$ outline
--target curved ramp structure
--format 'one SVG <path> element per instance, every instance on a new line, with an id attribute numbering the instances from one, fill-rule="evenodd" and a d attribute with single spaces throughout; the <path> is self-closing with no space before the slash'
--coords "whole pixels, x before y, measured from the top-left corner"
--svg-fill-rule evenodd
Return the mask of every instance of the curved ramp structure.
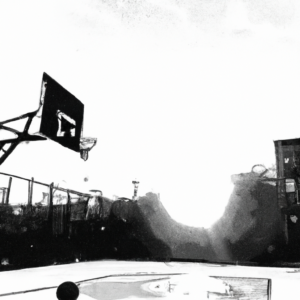
<path id="1" fill-rule="evenodd" d="M 137 201 L 115 201 L 112 205 L 112 218 L 118 221 L 118 225 L 127 227 L 126 234 L 127 238 L 137 240 L 148 249 L 150 258 L 159 259 L 179 259 L 217 261 L 248 261 L 262 254 L 271 245 L 278 242 L 283 238 L 281 214 L 277 203 L 276 186 L 271 180 L 262 179 L 254 173 L 236 175 L 232 177 L 234 188 L 223 216 L 209 229 L 192 227 L 181 224 L 172 219 L 158 198 L 156 194 L 148 193 Z"/>

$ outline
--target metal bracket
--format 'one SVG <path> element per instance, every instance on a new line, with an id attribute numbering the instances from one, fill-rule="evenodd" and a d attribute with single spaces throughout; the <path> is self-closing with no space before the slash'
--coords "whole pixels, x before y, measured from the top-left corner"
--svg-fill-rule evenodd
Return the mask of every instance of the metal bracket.
<path id="1" fill-rule="evenodd" d="M 25 114 L 15 118 L 0 122 L 0 130 L 4 130 L 9 131 L 13 133 L 17 136 L 16 138 L 1 140 L 0 141 L 0 166 L 7 158 L 20 143 L 26 141 L 34 141 L 47 140 L 46 138 L 39 136 L 32 135 L 28 134 L 28 131 L 33 119 L 36 115 L 38 111 L 37 109 L 36 111 Z M 25 118 L 29 118 L 28 119 L 26 123 L 22 132 L 6 126 L 4 124 L 10 123 L 11 122 L 20 120 Z M 10 144 L 9 148 L 6 150 L 3 149 L 6 144 Z M 1 152 L 3 153 L 1 156 Z"/>

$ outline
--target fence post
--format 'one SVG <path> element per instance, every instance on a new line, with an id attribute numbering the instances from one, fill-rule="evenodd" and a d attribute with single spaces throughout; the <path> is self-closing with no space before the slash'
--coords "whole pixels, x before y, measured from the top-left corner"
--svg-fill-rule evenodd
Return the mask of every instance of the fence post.
<path id="1" fill-rule="evenodd" d="M 30 198 L 31 186 L 31 182 L 32 181 L 28 180 L 28 206 L 30 202 Z"/>
<path id="2" fill-rule="evenodd" d="M 6 197 L 6 204 L 9 204 L 10 188 L 11 190 L 12 176 L 11 178 L 10 176 L 7 190 Z"/>
<path id="3" fill-rule="evenodd" d="M 49 190 L 48 205 L 48 220 L 49 226 L 52 230 L 53 224 L 53 184 L 52 182 L 49 186 Z"/>
<path id="4" fill-rule="evenodd" d="M 2 204 L 6 203 L 5 202 L 5 200 L 6 192 L 7 188 L 1 188 L 2 192 Z"/>
<path id="5" fill-rule="evenodd" d="M 70 227 L 71 221 L 70 223 L 71 219 L 71 197 L 69 191 L 67 193 L 67 199 L 66 216 L 66 231 L 69 238 L 70 235 Z"/>
<path id="6" fill-rule="evenodd" d="M 28 206 L 32 206 L 32 202 L 33 190 L 34 178 L 31 178 L 31 181 L 29 181 L 29 189 L 28 202 Z"/>

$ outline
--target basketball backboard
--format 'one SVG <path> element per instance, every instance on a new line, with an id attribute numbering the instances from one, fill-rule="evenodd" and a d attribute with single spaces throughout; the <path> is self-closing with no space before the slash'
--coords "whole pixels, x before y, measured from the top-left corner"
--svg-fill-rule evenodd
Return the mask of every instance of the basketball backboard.
<path id="1" fill-rule="evenodd" d="M 38 134 L 46 137 L 74 151 L 79 152 L 80 150 L 80 140 L 82 131 L 84 111 L 84 104 L 48 75 L 44 72 L 42 81 L 40 103 L 40 108 L 38 114 L 41 119 L 40 128 Z"/>

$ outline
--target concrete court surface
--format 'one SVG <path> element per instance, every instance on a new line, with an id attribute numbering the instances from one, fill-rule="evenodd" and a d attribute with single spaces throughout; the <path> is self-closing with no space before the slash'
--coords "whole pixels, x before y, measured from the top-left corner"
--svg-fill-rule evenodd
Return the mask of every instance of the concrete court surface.
<path id="1" fill-rule="evenodd" d="M 138 299 L 149 298 L 157 299 L 157 297 L 176 299 L 182 299 L 183 294 L 185 299 L 207 299 L 207 291 L 222 291 L 225 287 L 218 282 L 217 284 L 210 276 L 244 277 L 255 278 L 267 278 L 272 280 L 271 295 L 271 300 L 296 299 L 300 298 L 300 269 L 290 268 L 276 268 L 230 265 L 225 265 L 185 262 L 147 262 L 104 260 L 103 261 L 85 262 L 19 270 L 14 271 L 0 272 L 0 296 L 2 300 L 29 300 L 41 299 L 45 300 L 56 299 L 56 287 L 64 281 L 72 281 L 77 283 L 81 282 L 79 286 L 82 291 L 87 289 L 86 283 L 97 282 L 102 284 L 102 295 L 98 295 L 94 297 L 81 292 L 78 300 L 91 299 Z M 155 285 L 160 288 L 152 296 L 146 295 L 131 295 L 127 290 L 127 294 L 121 293 L 121 289 L 126 286 L 125 283 L 151 280 L 155 283 L 159 279 L 170 282 L 175 282 L 180 288 L 173 292 L 161 286 Z M 111 297 L 110 294 L 114 286 L 118 286 L 118 293 Z M 192 293 L 185 293 L 187 289 Z M 92 279 L 94 281 L 84 281 Z"/>

